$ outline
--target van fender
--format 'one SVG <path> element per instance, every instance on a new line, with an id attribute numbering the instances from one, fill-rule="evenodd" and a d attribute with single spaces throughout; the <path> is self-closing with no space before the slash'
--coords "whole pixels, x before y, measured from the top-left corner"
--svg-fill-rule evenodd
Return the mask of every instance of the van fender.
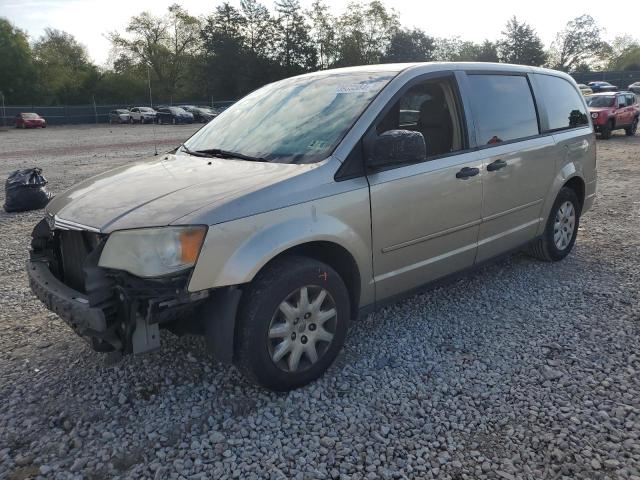
<path id="1" fill-rule="evenodd" d="M 546 227 L 547 221 L 556 198 L 561 188 L 573 177 L 579 177 L 585 182 L 581 164 L 571 161 L 569 157 L 569 151 L 567 147 L 564 159 L 564 164 L 558 172 L 553 180 L 552 184 L 548 191 L 543 203 L 541 210 L 541 220 L 538 226 L 537 235 L 542 235 Z"/>
<path id="2" fill-rule="evenodd" d="M 358 267 L 362 279 L 372 278 L 370 252 L 369 237 L 364 237 L 338 218 L 324 214 L 318 214 L 312 205 L 310 215 L 290 217 L 278 223 L 269 222 L 269 215 L 259 221 L 256 217 L 249 217 L 210 228 L 200 256 L 189 283 L 189 291 L 195 291 L 243 284 L 251 282 L 257 273 L 270 261 L 287 250 L 306 243 L 322 241 L 334 243 L 342 247 L 352 255 Z M 366 297 L 366 281 L 362 281 L 361 298 Z M 263 224 L 256 227 L 258 221 Z"/>

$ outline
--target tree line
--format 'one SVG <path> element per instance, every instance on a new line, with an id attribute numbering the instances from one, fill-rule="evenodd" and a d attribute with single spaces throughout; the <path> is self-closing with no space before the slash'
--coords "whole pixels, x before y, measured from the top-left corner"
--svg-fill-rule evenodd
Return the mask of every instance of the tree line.
<path id="1" fill-rule="evenodd" d="M 475 61 L 502 62 L 551 67 L 571 73 L 599 70 L 640 70 L 640 42 L 629 36 L 620 36 L 609 42 L 605 41 L 602 29 L 592 17 L 586 14 L 569 21 L 546 49 L 533 26 L 512 16 L 498 37 L 478 43 L 457 38 L 437 38 L 420 29 L 402 27 L 397 12 L 378 0 L 350 2 L 342 14 L 336 16 L 322 0 L 315 0 L 308 9 L 303 9 L 298 0 L 277 0 L 272 12 L 257 0 L 240 0 L 239 8 L 225 1 L 206 17 L 196 17 L 177 4 L 170 6 L 164 15 L 158 16 L 145 12 L 131 18 L 125 28 L 107 34 L 112 46 L 109 68 L 100 68 L 92 62 L 85 47 L 69 33 L 48 28 L 43 36 L 31 42 L 26 34 L 6 19 L 0 17 L 0 88 L 9 104 L 83 104 L 94 100 L 100 103 L 128 103 L 147 98 L 149 83 L 157 101 L 213 98 L 217 100 L 235 99 L 271 81 L 314 70 L 355 65 L 400 62 L 436 61 Z"/>

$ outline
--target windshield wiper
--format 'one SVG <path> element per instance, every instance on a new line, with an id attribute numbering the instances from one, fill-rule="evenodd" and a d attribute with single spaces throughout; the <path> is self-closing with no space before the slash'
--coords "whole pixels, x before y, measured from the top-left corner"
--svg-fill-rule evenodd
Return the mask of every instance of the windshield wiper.
<path id="1" fill-rule="evenodd" d="M 223 158 L 234 158 L 244 160 L 260 162 L 268 162 L 265 158 L 251 156 L 235 152 L 219 149 L 206 149 L 204 150 L 199 150 L 193 153 L 196 154 L 200 154 L 214 157 Z"/>
<path id="2" fill-rule="evenodd" d="M 190 150 L 183 142 L 178 148 L 182 148 L 184 152 L 190 155 L 198 157 L 210 158 L 214 156 L 205 152 L 199 152 Z"/>

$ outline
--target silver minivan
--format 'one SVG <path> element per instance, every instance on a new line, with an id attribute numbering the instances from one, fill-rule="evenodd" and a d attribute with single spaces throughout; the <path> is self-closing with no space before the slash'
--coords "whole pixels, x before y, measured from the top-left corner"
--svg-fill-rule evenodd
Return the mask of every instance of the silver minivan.
<path id="1" fill-rule="evenodd" d="M 235 364 L 249 379 L 273 390 L 288 390 L 308 383 L 325 372 L 342 347 L 350 321 L 402 296 L 513 251 L 524 249 L 544 261 L 561 261 L 573 248 L 581 215 L 591 207 L 596 193 L 596 157 L 594 133 L 586 105 L 574 81 L 564 73 L 531 67 L 482 63 L 422 63 L 370 66 L 315 72 L 270 84 L 241 99 L 172 152 L 98 175 L 55 197 L 47 207 L 45 219 L 35 226 L 28 269 L 31 286 L 37 296 L 99 351 L 144 352 L 160 347 L 159 329 L 203 336 L 216 359 Z"/>

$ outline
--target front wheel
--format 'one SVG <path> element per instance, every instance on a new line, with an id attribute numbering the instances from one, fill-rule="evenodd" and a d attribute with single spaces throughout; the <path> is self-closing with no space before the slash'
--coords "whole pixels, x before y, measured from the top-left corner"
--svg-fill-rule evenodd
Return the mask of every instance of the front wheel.
<path id="1" fill-rule="evenodd" d="M 633 121 L 630 127 L 625 128 L 625 132 L 627 136 L 633 136 L 636 134 L 638 126 L 638 119 L 636 116 Z"/>
<path id="2" fill-rule="evenodd" d="M 566 257 L 572 249 L 575 243 L 577 235 L 581 210 L 581 206 L 575 191 L 567 187 L 563 187 L 559 192 L 552 208 L 542 237 L 533 242 L 530 246 L 529 252 L 535 257 L 544 261 L 559 261 Z"/>
<path id="3" fill-rule="evenodd" d="M 236 364 L 246 377 L 258 384 L 276 391 L 287 391 L 305 385 L 321 376 L 334 360 L 344 343 L 350 316 L 350 302 L 346 286 L 340 276 L 328 265 L 307 257 L 291 256 L 277 260 L 260 273 L 243 293 L 243 302 L 239 311 L 236 339 Z"/>
<path id="4" fill-rule="evenodd" d="M 610 139 L 612 134 L 613 126 L 612 122 L 610 121 L 606 123 L 606 124 L 602 126 L 601 131 L 601 139 Z"/>

